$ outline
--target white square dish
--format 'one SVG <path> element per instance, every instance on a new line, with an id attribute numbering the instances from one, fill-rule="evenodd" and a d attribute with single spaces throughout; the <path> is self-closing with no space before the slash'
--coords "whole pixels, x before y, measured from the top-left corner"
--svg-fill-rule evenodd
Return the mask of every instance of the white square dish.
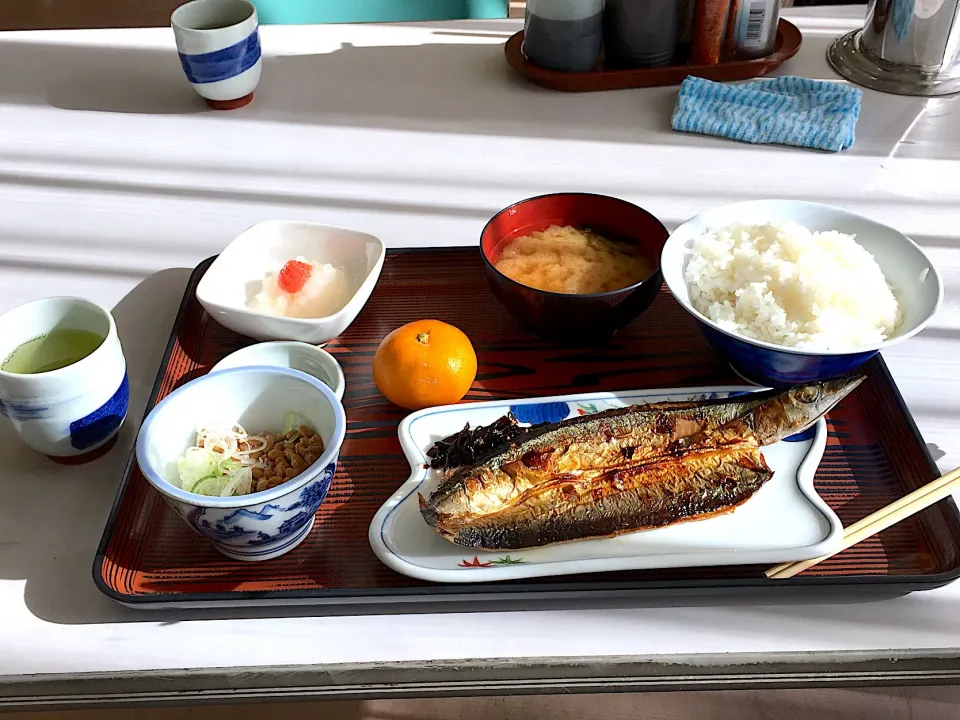
<path id="1" fill-rule="evenodd" d="M 419 510 L 418 494 L 429 495 L 437 486 L 441 472 L 424 468 L 427 450 L 438 440 L 462 429 L 468 421 L 472 427 L 491 423 L 511 410 L 521 420 L 551 421 L 628 405 L 677 400 L 697 400 L 743 394 L 759 387 L 725 387 L 607 392 L 521 400 L 504 400 L 430 408 L 409 415 L 399 426 L 400 443 L 411 467 L 411 477 L 384 503 L 371 522 L 368 539 L 377 557 L 393 570 L 415 578 L 435 582 L 482 582 L 595 572 L 718 565 L 773 564 L 816 557 L 836 550 L 843 537 L 842 523 L 814 489 L 814 476 L 826 446 L 827 426 L 823 417 L 808 431 L 762 449 L 774 475 L 754 496 L 734 511 L 706 519 L 605 538 L 596 538 L 530 548 L 514 552 L 491 552 L 458 546 L 444 539 L 425 522 Z"/>
<path id="2" fill-rule="evenodd" d="M 242 233 L 225 248 L 206 272 L 197 287 L 196 298 L 211 316 L 228 329 L 258 340 L 292 340 L 322 345 L 337 337 L 352 323 L 370 296 L 382 269 L 386 249 L 380 239 L 366 233 L 306 222 L 268 221 L 253 226 Z M 299 256 L 321 263 L 330 263 L 345 270 L 351 297 L 335 314 L 316 318 L 293 318 L 274 315 L 250 309 L 247 304 L 255 297 L 268 274 L 277 273 L 286 262 Z"/>

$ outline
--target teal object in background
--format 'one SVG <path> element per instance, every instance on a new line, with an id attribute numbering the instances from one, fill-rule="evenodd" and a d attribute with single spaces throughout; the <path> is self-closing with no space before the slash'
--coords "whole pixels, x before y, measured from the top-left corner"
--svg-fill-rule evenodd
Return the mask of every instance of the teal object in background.
<path id="1" fill-rule="evenodd" d="M 298 24 L 417 21 L 435 20 L 507 18 L 508 0 L 251 0 L 257 10 L 259 22 L 263 24 Z"/>

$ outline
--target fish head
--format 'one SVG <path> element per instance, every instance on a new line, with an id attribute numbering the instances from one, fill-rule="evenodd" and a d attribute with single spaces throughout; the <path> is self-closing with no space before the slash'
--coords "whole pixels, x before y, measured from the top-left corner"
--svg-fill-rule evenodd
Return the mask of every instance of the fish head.
<path id="1" fill-rule="evenodd" d="M 808 429 L 865 380 L 865 376 L 861 375 L 814 382 L 796 386 L 784 392 L 757 408 L 754 418 L 754 429 L 762 445 L 768 445 Z"/>

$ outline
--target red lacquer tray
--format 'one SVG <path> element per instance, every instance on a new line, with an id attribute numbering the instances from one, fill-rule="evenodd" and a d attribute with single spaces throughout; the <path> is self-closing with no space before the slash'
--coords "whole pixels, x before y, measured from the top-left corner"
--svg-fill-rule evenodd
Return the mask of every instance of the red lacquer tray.
<path id="1" fill-rule="evenodd" d="M 95 558 L 94 575 L 98 586 L 114 600 L 140 607 L 265 604 L 434 602 L 503 608 L 505 599 L 519 605 L 583 598 L 750 594 L 842 591 L 872 598 L 940 586 L 960 576 L 960 514 L 948 499 L 790 580 L 766 580 L 763 567 L 742 566 L 596 574 L 487 584 L 433 585 L 394 573 L 376 559 L 367 542 L 368 524 L 378 508 L 409 476 L 409 467 L 399 445 L 396 426 L 405 413 L 382 399 L 372 382 L 370 362 L 381 337 L 400 324 L 433 316 L 459 326 L 473 339 L 480 362 L 479 376 L 467 401 L 621 389 L 687 387 L 740 382 L 703 339 L 693 322 L 664 289 L 649 310 L 617 335 L 610 347 L 593 350 L 560 350 L 544 344 L 523 331 L 490 294 L 477 248 L 389 251 L 380 281 L 367 305 L 345 334 L 328 346 L 345 370 L 348 430 L 336 476 L 310 535 L 297 549 L 280 558 L 253 564 L 223 558 L 173 514 L 141 475 L 132 456 Z M 882 360 L 878 357 L 865 366 L 869 379 L 829 416 L 829 443 L 817 475 L 816 488 L 847 525 L 932 479 L 938 474 Z M 212 259 L 200 265 L 191 278 L 147 409 L 181 384 L 204 373 L 224 355 L 254 341 L 227 331 L 210 318 L 195 299 L 194 288 Z"/>
<path id="2" fill-rule="evenodd" d="M 596 70 L 583 73 L 560 72 L 541 67 L 527 60 L 522 51 L 523 30 L 509 37 L 505 45 L 505 52 L 508 63 L 518 72 L 534 83 L 551 89 L 568 92 L 583 92 L 659 86 L 679 85 L 689 75 L 720 82 L 746 80 L 767 74 L 797 54 L 802 42 L 802 35 L 799 29 L 788 21 L 781 19 L 773 52 L 765 57 L 749 60 L 731 61 L 708 65 L 697 65 L 685 64 L 660 67 L 632 69 L 608 69 L 603 67 L 602 61 Z"/>

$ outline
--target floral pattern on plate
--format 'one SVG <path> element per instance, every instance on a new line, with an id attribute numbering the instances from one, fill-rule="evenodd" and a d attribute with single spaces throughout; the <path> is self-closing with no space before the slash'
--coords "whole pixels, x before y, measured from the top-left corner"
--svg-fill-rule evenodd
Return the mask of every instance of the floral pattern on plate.
<path id="1" fill-rule="evenodd" d="M 570 405 L 565 402 L 548 402 L 546 403 L 530 403 L 511 405 L 510 410 L 519 422 L 526 424 L 554 423 L 566 419 L 570 414 Z"/>
<path id="2" fill-rule="evenodd" d="M 466 568 L 486 568 L 498 565 L 518 565 L 524 562 L 522 558 L 514 558 L 509 555 L 503 556 L 490 561 L 481 561 L 476 554 L 472 560 L 466 559 L 462 560 L 457 567 Z"/>

